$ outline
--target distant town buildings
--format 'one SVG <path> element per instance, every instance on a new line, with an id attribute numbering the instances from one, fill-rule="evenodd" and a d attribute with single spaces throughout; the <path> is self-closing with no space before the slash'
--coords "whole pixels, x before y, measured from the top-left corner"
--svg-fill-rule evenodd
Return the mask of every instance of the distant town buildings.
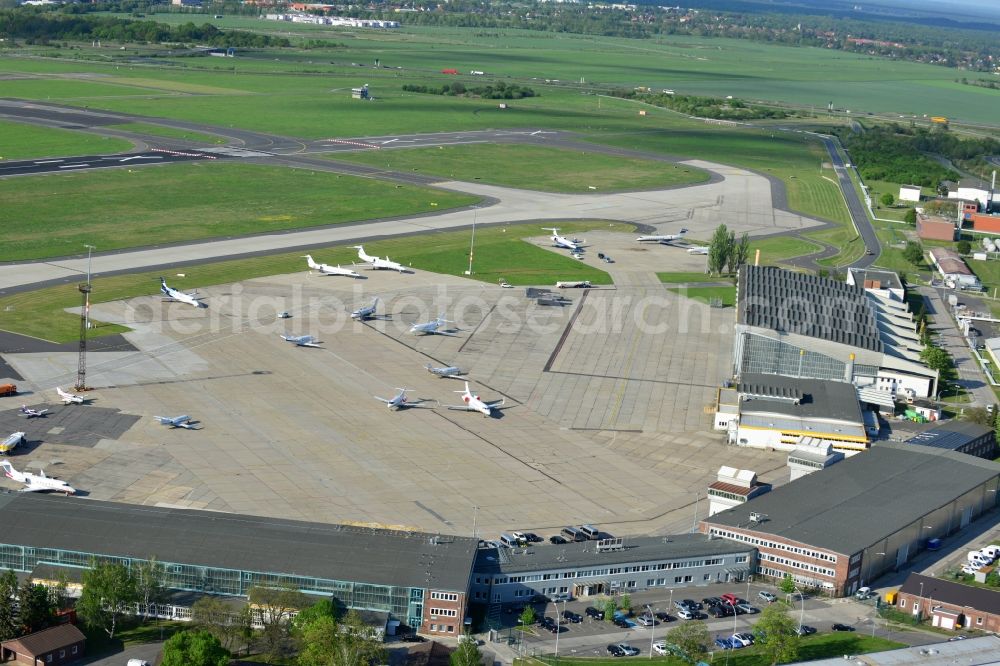
<path id="1" fill-rule="evenodd" d="M 389 29 L 400 28 L 400 21 L 372 19 L 360 19 L 356 18 L 323 16 L 301 13 L 275 13 L 263 15 L 266 20 L 279 21 L 285 21 L 295 23 L 343 27 Z M 317 5 L 291 5 L 292 8 L 303 8 L 298 11 L 304 11 L 308 9 L 320 9 L 333 6 Z"/>

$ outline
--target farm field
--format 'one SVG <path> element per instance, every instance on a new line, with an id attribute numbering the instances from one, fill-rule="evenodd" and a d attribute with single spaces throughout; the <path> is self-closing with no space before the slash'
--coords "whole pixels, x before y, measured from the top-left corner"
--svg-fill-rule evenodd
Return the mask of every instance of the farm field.
<path id="1" fill-rule="evenodd" d="M 513 285 L 550 285 L 559 280 L 587 280 L 600 285 L 612 283 L 609 274 L 568 257 L 520 240 L 538 233 L 537 227 L 530 224 L 524 227 L 513 226 L 477 229 L 473 279 L 495 284 L 501 276 Z M 0 298 L 0 329 L 58 342 L 68 342 L 78 338 L 80 317 L 64 311 L 68 308 L 79 307 L 80 296 L 75 283 L 17 294 Z M 462 276 L 467 268 L 470 231 L 436 233 L 367 243 L 364 248 L 371 254 L 387 255 L 417 270 Z M 267 256 L 208 263 L 185 268 L 184 277 L 170 277 L 171 286 L 182 291 L 266 276 L 302 272 L 307 271 L 301 250 Z M 157 293 L 159 286 L 156 278 L 166 271 L 159 269 L 155 271 L 95 278 L 92 302 L 97 303 Z M 346 246 L 333 246 L 309 251 L 317 261 L 348 266 L 357 259 L 356 249 Z M 632 225 L 600 222 L 560 222 L 560 227 L 568 234 L 582 233 L 593 229 L 629 231 Z M 95 321 L 91 337 L 124 332 L 124 327 Z"/>
<path id="2" fill-rule="evenodd" d="M 0 261 L 35 259 L 77 254 L 85 243 L 97 246 L 101 251 L 224 236 L 243 235 L 442 210 L 476 203 L 477 198 L 450 192 L 321 172 L 244 164 L 198 163 L 21 178 L 0 181 L 0 198 L 10 219 L 20 220 L 16 228 L 7 227 L 0 234 Z"/>
<path id="3" fill-rule="evenodd" d="M 59 156 L 70 156 L 96 154 L 108 154 L 126 151 L 132 147 L 131 143 L 122 139 L 103 137 L 60 129 L 49 128 L 14 122 L 0 121 L 0 161 Z"/>
<path id="4" fill-rule="evenodd" d="M 708 181 L 708 173 L 686 165 L 535 146 L 494 144 L 475 144 L 378 152 L 356 153 L 344 156 L 339 154 L 334 158 L 400 171 L 416 171 L 464 181 L 476 180 L 491 184 L 524 189 L 569 193 L 596 190 L 603 192 L 654 189 Z"/>

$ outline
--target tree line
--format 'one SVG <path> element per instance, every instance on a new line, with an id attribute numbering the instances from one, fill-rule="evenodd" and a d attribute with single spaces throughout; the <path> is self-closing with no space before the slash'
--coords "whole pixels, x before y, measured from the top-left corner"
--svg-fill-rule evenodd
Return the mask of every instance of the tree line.
<path id="1" fill-rule="evenodd" d="M 519 99 L 538 96 L 533 89 L 515 84 L 510 84 L 500 81 L 482 86 L 468 87 L 460 81 L 456 81 L 438 86 L 430 86 L 411 84 L 402 85 L 403 91 L 427 94 L 454 96 L 473 96 L 485 99 Z"/>
<path id="2" fill-rule="evenodd" d="M 118 42 L 159 43 L 195 43 L 221 47 L 259 48 L 289 46 L 290 42 L 285 38 L 234 30 L 223 31 L 208 22 L 198 27 L 192 22 L 174 26 L 147 20 L 140 21 L 107 16 L 75 15 L 42 11 L 32 8 L 0 10 L 0 34 L 10 38 L 21 39 L 30 44 L 42 44 L 52 41 L 89 41 L 96 40 Z"/>
<path id="3" fill-rule="evenodd" d="M 928 138 L 925 131 L 919 135 L 896 124 L 875 126 L 859 133 L 843 128 L 835 130 L 863 179 L 936 187 L 944 180 L 956 180 L 960 177 L 957 172 L 944 166 L 925 154 L 925 150 L 933 146 L 943 148 L 946 144 Z M 936 133 L 944 133 L 941 129 Z"/>
<path id="4" fill-rule="evenodd" d="M 788 117 L 788 113 L 784 110 L 758 106 L 750 106 L 738 99 L 726 99 L 710 97 L 671 94 L 664 92 L 657 93 L 652 91 L 616 89 L 610 94 L 626 99 L 632 99 L 663 108 L 667 108 L 685 114 L 705 118 L 731 120 L 772 119 L 782 119 Z"/>

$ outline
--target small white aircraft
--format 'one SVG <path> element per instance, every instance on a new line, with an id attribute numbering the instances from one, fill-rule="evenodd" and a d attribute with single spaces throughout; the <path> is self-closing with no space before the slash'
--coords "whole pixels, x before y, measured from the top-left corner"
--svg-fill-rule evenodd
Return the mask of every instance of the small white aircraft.
<path id="1" fill-rule="evenodd" d="M 408 269 L 397 262 L 391 261 L 389 257 L 381 258 L 369 255 L 365 252 L 362 245 L 352 246 L 358 250 L 358 257 L 364 262 L 369 263 L 372 269 L 384 269 L 395 270 L 402 273 L 407 271 Z"/>
<path id="2" fill-rule="evenodd" d="M 708 246 L 697 246 L 686 249 L 688 254 L 697 255 L 706 255 L 710 252 Z"/>
<path id="3" fill-rule="evenodd" d="M 190 416 L 185 415 L 174 417 L 155 416 L 154 418 L 158 420 L 160 424 L 173 428 L 197 429 L 192 421 Z"/>
<path id="4" fill-rule="evenodd" d="M 200 301 L 198 296 L 194 293 L 188 294 L 169 287 L 166 283 L 164 278 L 160 276 L 161 286 L 161 292 L 166 296 L 166 300 L 171 300 L 190 305 L 197 308 L 207 308 L 208 306 Z"/>
<path id="5" fill-rule="evenodd" d="M 639 242 L 655 242 L 663 244 L 669 244 L 682 239 L 684 235 L 688 232 L 688 228 L 682 228 L 677 234 L 663 235 L 653 235 L 641 236 L 636 239 Z"/>
<path id="6" fill-rule="evenodd" d="M 461 378 L 468 373 L 462 371 L 459 367 L 455 366 L 443 367 L 435 367 L 428 363 L 425 367 L 429 372 L 439 377 L 446 378 Z"/>
<path id="7" fill-rule="evenodd" d="M 454 323 L 449 320 L 444 319 L 443 313 L 437 318 L 427 322 L 413 324 L 409 330 L 410 334 L 422 334 L 427 335 L 434 334 L 454 337 L 453 333 L 447 332 L 439 329 L 444 323 Z"/>
<path id="8" fill-rule="evenodd" d="M 85 397 L 77 394 L 73 394 L 62 390 L 61 387 L 57 387 L 57 393 L 62 400 L 64 404 L 84 404 L 86 399 Z"/>
<path id="9" fill-rule="evenodd" d="M 0 453 L 7 453 L 26 441 L 25 432 L 14 432 L 6 438 L 0 444 Z"/>
<path id="10" fill-rule="evenodd" d="M 70 486 L 67 482 L 51 477 L 46 476 L 43 470 L 38 476 L 29 472 L 20 472 L 13 468 L 12 464 L 7 459 L 0 462 L 0 469 L 3 469 L 5 476 L 17 482 L 25 484 L 25 488 L 20 489 L 20 492 L 34 492 L 52 490 L 63 492 L 69 495 L 75 494 L 76 490 Z"/>
<path id="11" fill-rule="evenodd" d="M 280 337 L 284 340 L 301 347 L 307 347 L 320 348 L 319 341 L 310 335 L 294 336 L 289 336 L 281 335 Z"/>
<path id="12" fill-rule="evenodd" d="M 376 399 L 387 404 L 387 408 L 399 410 L 406 408 L 419 407 L 428 408 L 421 404 L 425 400 L 418 400 L 414 402 L 409 401 L 405 394 L 409 389 L 396 387 L 398 392 L 393 398 L 388 399 L 377 396 L 372 396 Z"/>
<path id="13" fill-rule="evenodd" d="M 372 318 L 376 315 L 376 310 L 379 300 L 376 296 L 369 306 L 363 307 L 351 313 L 351 319 L 364 320 Z"/>
<path id="14" fill-rule="evenodd" d="M 316 263 L 309 254 L 303 256 L 307 259 L 308 268 L 327 275 L 344 276 L 355 278 L 361 278 L 360 274 L 350 269 L 341 267 L 340 265 L 334 266 L 324 263 Z"/>
<path id="15" fill-rule="evenodd" d="M 19 411 L 28 418 L 42 417 L 50 411 L 47 409 L 37 410 L 30 408 L 25 405 L 22 405 Z"/>
<path id="16" fill-rule="evenodd" d="M 492 415 L 492 410 L 504 404 L 504 399 L 498 401 L 486 402 L 482 401 L 478 396 L 471 393 L 468 382 L 466 380 L 464 391 L 454 391 L 460 393 L 465 404 L 462 406 L 449 406 L 448 409 L 458 410 L 477 411 L 487 417 Z"/>
<path id="17" fill-rule="evenodd" d="M 582 249 L 582 245 L 577 241 L 568 239 L 558 234 L 559 228 L 542 228 L 545 230 L 549 230 L 553 232 L 553 234 L 550 239 L 556 247 L 572 250 L 574 252 L 578 252 Z"/>

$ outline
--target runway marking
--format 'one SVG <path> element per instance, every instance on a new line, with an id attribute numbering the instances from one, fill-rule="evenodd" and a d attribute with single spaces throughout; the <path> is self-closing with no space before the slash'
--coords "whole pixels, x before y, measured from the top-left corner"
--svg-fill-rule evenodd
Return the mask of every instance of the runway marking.
<path id="1" fill-rule="evenodd" d="M 64 159 L 56 159 L 54 160 L 35 161 L 34 164 L 38 165 L 42 164 L 46 164 L 61 163 L 65 161 Z"/>
<path id="2" fill-rule="evenodd" d="M 62 165 L 57 168 L 64 169 L 68 169 L 88 167 L 91 166 L 87 163 L 83 163 L 85 164 Z"/>
<path id="3" fill-rule="evenodd" d="M 356 146 L 376 150 L 381 149 L 381 146 L 363 142 L 332 138 L 328 138 L 326 139 L 321 139 L 322 142 L 330 142 L 338 144 Z"/>
<path id="4" fill-rule="evenodd" d="M 583 294 L 578 302 L 577 308 L 571 318 L 542 370 L 543 374 L 551 371 L 551 368 L 560 352 L 570 333 L 577 318 L 582 310 L 583 304 L 591 290 L 584 290 Z"/>
<path id="5" fill-rule="evenodd" d="M 479 329 L 486 321 L 498 305 L 494 304 L 470 333 L 459 348 L 457 353 L 461 353 L 465 347 Z"/>

